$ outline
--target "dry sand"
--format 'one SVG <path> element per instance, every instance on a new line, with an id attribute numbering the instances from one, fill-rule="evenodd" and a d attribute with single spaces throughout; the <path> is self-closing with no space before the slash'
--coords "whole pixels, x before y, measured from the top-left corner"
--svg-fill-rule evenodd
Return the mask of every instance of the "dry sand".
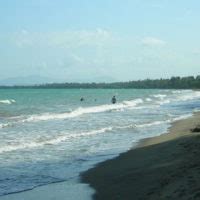
<path id="1" fill-rule="evenodd" d="M 136 149 L 134 149 L 122 154 L 118 157 L 99 164 L 94 168 L 82 174 L 82 181 L 90 184 L 96 191 L 93 199 L 100 200 L 167 200 L 190 200 L 200 199 L 200 133 L 190 131 L 194 128 L 200 125 L 200 114 L 196 113 L 193 117 L 173 123 L 168 133 L 160 136 L 148 139 L 142 140 Z"/>

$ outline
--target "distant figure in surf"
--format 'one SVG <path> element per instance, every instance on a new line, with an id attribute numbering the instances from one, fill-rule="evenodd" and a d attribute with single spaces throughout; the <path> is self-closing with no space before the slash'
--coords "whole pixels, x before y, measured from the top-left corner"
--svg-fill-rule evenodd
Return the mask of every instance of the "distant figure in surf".
<path id="1" fill-rule="evenodd" d="M 111 101 L 114 105 L 116 102 L 116 98 L 117 97 L 113 96 Z"/>
<path id="2" fill-rule="evenodd" d="M 84 99 L 85 98 L 81 97 L 80 101 L 84 101 Z"/>

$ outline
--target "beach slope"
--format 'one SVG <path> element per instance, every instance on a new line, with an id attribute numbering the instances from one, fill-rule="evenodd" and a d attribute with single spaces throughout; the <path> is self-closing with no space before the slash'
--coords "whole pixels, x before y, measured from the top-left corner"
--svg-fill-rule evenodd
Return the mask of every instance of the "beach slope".
<path id="1" fill-rule="evenodd" d="M 148 139 L 142 140 L 136 149 L 134 149 L 122 154 L 116 158 L 109 160 L 99 164 L 95 167 L 82 174 L 82 181 L 90 184 L 96 191 L 93 197 L 97 200 L 160 200 L 171 199 L 176 200 L 200 199 L 200 133 L 197 131 L 195 132 L 191 131 L 200 124 L 200 114 L 196 113 L 193 117 L 175 122 L 170 129 L 168 133 L 160 136 Z"/>

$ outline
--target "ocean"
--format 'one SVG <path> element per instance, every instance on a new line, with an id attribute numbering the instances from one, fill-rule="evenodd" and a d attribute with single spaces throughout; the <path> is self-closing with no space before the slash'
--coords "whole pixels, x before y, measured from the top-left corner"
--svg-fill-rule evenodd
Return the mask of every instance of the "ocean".
<path id="1" fill-rule="evenodd" d="M 128 89 L 0 89 L 0 196 L 27 190 L 40 186 L 64 181 L 71 182 L 78 179 L 80 173 L 92 167 L 99 162 L 112 158 L 124 152 L 137 145 L 138 141 L 141 139 L 159 135 L 165 133 L 169 127 L 171 122 L 190 117 L 192 113 L 200 110 L 200 91 L 186 90 Z M 116 104 L 111 104 L 111 99 L 114 94 L 117 100 Z M 84 101 L 79 100 L 83 97 Z"/>

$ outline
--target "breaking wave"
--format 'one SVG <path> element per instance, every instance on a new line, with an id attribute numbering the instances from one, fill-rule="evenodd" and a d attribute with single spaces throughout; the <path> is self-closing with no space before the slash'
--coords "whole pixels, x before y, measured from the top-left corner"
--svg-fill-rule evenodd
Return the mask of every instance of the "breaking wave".
<path id="1" fill-rule="evenodd" d="M 11 104 L 17 102 L 13 99 L 7 99 L 5 100 L 0 100 L 0 103 L 3 104 Z"/>
<path id="2" fill-rule="evenodd" d="M 94 135 L 106 132 L 106 131 L 110 131 L 114 128 L 110 127 L 106 127 L 98 130 L 94 130 L 86 132 L 77 133 L 69 134 L 64 134 L 52 139 L 44 138 L 41 137 L 36 139 L 36 141 L 29 142 L 25 141 L 22 141 L 21 144 L 17 145 L 11 145 L 4 147 L 0 147 L 0 153 L 13 151 L 26 149 L 31 149 L 41 147 L 47 145 L 55 145 L 68 140 L 70 139 L 77 138 L 81 137 Z"/>
<path id="3" fill-rule="evenodd" d="M 164 99 L 167 95 L 163 94 L 157 94 L 155 95 L 151 95 L 156 98 Z"/>
<path id="4" fill-rule="evenodd" d="M 17 145 L 11 145 L 4 147 L 0 147 L 0 153 L 14 151 L 26 149 L 31 149 L 45 146 L 46 145 L 56 145 L 60 143 L 64 142 L 71 139 L 74 139 L 82 137 L 95 135 L 103 133 L 114 130 L 121 129 L 125 129 L 144 128 L 148 127 L 157 126 L 161 124 L 165 124 L 174 122 L 180 120 L 188 118 L 192 116 L 192 114 L 186 114 L 181 116 L 170 119 L 165 120 L 161 121 L 156 121 L 148 123 L 140 124 L 132 124 L 124 126 L 117 126 L 113 127 L 111 126 L 102 128 L 97 130 L 93 130 L 86 132 L 74 133 L 68 134 L 64 133 L 56 137 L 51 139 L 47 138 L 40 137 L 38 138 L 34 141 L 30 142 L 22 141 L 21 144 Z"/>
<path id="5" fill-rule="evenodd" d="M 10 123 L 6 123 L 4 124 L 0 124 L 0 128 L 4 128 L 12 125 L 8 124 Z"/>
<path id="6" fill-rule="evenodd" d="M 152 95 L 154 97 L 158 99 L 160 100 L 156 101 L 155 102 L 160 105 L 172 103 L 171 102 L 185 101 L 194 100 L 200 98 L 200 91 L 197 91 L 187 90 L 185 91 L 172 91 L 172 94 L 175 94 L 175 96 L 173 95 L 166 95 L 162 94 Z"/>
<path id="7" fill-rule="evenodd" d="M 188 92 L 188 94 L 186 94 L 178 96 L 178 100 L 182 101 L 186 101 L 195 99 L 200 98 L 200 91 L 190 91 L 192 92 Z"/>
<path id="8" fill-rule="evenodd" d="M 139 104 L 143 103 L 143 100 L 141 99 L 134 99 L 136 100 L 126 101 L 121 102 L 123 103 L 113 104 L 107 104 L 98 106 L 86 107 L 80 107 L 71 112 L 63 113 L 47 113 L 39 115 L 33 115 L 29 117 L 26 119 L 22 120 L 22 122 L 29 122 L 33 121 L 33 122 L 49 120 L 58 119 L 64 119 L 77 117 L 82 115 L 85 114 L 99 113 L 111 111 L 115 110 L 118 111 L 122 110 L 126 108 L 133 108 L 137 106 Z"/>

